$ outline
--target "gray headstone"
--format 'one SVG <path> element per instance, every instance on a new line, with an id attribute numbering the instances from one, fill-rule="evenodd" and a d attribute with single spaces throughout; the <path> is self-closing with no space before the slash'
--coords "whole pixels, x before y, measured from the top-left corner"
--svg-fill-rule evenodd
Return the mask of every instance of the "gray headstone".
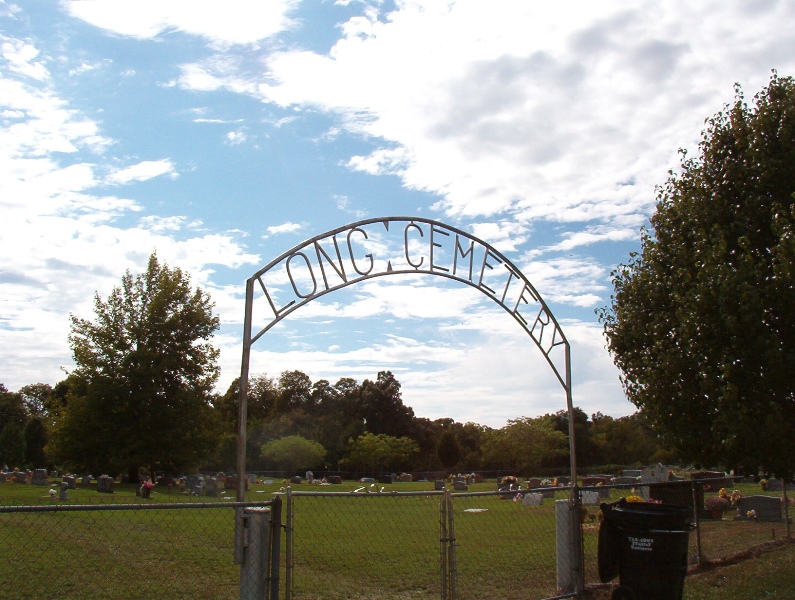
<path id="1" fill-rule="evenodd" d="M 783 522 L 782 504 L 780 499 L 776 497 L 758 495 L 756 496 L 749 496 L 741 498 L 738 503 L 738 514 L 737 518 L 741 520 L 755 517 L 748 517 L 748 511 L 754 511 L 756 520 L 767 522 Z"/>
<path id="2" fill-rule="evenodd" d="M 598 491 L 592 490 L 584 490 L 581 492 L 582 498 L 582 503 L 585 505 L 594 506 L 598 506 L 600 503 L 600 497 Z"/>
<path id="3" fill-rule="evenodd" d="M 103 474 L 97 480 L 97 492 L 106 493 L 113 493 L 114 482 L 113 478 L 107 475 Z"/>
<path id="4" fill-rule="evenodd" d="M 47 473 L 46 469 L 36 469 L 33 474 L 32 483 L 33 485 L 37 485 L 42 486 L 48 485 L 49 482 L 47 477 Z"/>
<path id="5" fill-rule="evenodd" d="M 542 494 L 538 493 L 526 493 L 523 497 L 523 505 L 528 506 L 533 506 L 542 505 L 544 498 Z"/>

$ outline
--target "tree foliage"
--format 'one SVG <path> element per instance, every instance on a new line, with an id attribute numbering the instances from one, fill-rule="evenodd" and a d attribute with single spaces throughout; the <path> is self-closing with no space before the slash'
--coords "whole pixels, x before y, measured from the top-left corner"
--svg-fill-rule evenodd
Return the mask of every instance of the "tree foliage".
<path id="1" fill-rule="evenodd" d="M 509 421 L 506 427 L 490 432 L 486 438 L 483 451 L 485 460 L 496 468 L 507 469 L 515 473 L 535 473 L 558 457 L 567 454 L 567 435 L 555 429 L 555 424 L 549 416 L 536 418 L 524 417 Z"/>
<path id="2" fill-rule="evenodd" d="M 313 468 L 322 466 L 326 451 L 320 443 L 298 436 L 288 436 L 280 439 L 273 440 L 265 444 L 262 449 L 262 457 L 279 468 L 291 471 L 301 468 Z"/>
<path id="3" fill-rule="evenodd" d="M 449 470 L 454 468 L 458 463 L 461 457 L 461 449 L 457 441 L 455 434 L 452 430 L 448 429 L 444 431 L 439 439 L 437 450 L 437 455 L 443 467 Z"/>
<path id="4" fill-rule="evenodd" d="M 127 472 L 136 479 L 139 466 L 177 471 L 196 467 L 214 448 L 217 438 L 210 397 L 218 374 L 217 353 L 209 341 L 219 325 L 218 317 L 212 315 L 212 302 L 201 289 L 192 289 L 189 277 L 179 269 L 160 264 L 152 253 L 145 272 L 135 277 L 128 271 L 106 301 L 96 294 L 94 322 L 72 315 L 69 339 L 76 365 L 67 401 L 49 447 L 64 463 L 98 472 Z"/>
<path id="5" fill-rule="evenodd" d="M 795 263 L 795 82 L 774 74 L 768 86 L 755 96 L 753 106 L 748 106 L 738 85 L 735 102 L 707 121 L 697 158 L 683 157 L 680 173 L 671 172 L 666 183 L 659 188 L 652 230 L 642 232 L 642 251 L 613 272 L 614 293 L 610 306 L 599 314 L 628 398 L 683 457 L 700 463 L 765 470 L 791 479 L 795 460 L 791 447 L 795 424 L 795 290 L 793 274 Z"/>
<path id="6" fill-rule="evenodd" d="M 397 471 L 408 469 L 412 458 L 419 450 L 417 443 L 406 436 L 398 438 L 384 434 L 365 433 L 354 440 L 349 441 L 348 461 L 355 465 L 376 471 L 390 470 Z"/>

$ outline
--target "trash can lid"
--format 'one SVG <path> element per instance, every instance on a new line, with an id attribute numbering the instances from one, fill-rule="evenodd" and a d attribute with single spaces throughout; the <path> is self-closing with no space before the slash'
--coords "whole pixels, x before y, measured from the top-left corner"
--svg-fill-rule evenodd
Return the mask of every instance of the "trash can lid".
<path id="1" fill-rule="evenodd" d="M 684 529 L 689 527 L 692 520 L 692 508 L 688 506 L 639 502 L 628 502 L 623 497 L 616 502 L 608 504 L 603 502 L 600 507 L 605 519 L 615 525 L 622 528 L 659 529 Z"/>

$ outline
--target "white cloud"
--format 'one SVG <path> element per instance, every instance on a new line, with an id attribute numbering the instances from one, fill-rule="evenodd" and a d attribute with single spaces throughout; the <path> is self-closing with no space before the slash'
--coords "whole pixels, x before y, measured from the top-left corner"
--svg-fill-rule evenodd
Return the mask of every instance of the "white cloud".
<path id="1" fill-rule="evenodd" d="M 384 147 L 350 158 L 350 167 L 373 174 L 398 173 L 407 187 L 441 194 L 444 200 L 436 206 L 451 215 L 489 215 L 512 209 L 520 220 L 602 220 L 631 215 L 637 223 L 653 208 L 653 188 L 674 164 L 674 149 L 695 144 L 704 118 L 720 108 L 737 80 L 755 87 L 765 83 L 771 66 L 794 71 L 795 59 L 787 50 L 786 33 L 795 23 L 793 6 L 772 2 L 750 13 L 743 2 L 669 2 L 662 5 L 640 2 L 581 2 L 545 5 L 522 1 L 494 3 L 456 2 L 440 4 L 404 3 L 382 21 L 356 17 L 343 26 L 344 35 L 327 56 L 299 50 L 270 55 L 268 77 L 259 88 L 262 95 L 279 104 L 312 104 L 343 116 L 346 128 L 384 140 Z"/>
<path id="2" fill-rule="evenodd" d="M 297 4 L 297 0 L 271 0 L 264 2 L 257 0 L 227 0 L 222 4 L 212 0 L 115 0 L 111 3 L 101 0 L 70 0 L 64 4 L 71 15 L 106 30 L 122 35 L 145 39 L 150 39 L 169 32 L 178 31 L 202 37 L 220 46 L 226 46 L 255 43 L 293 26 L 288 14 Z"/>
<path id="3" fill-rule="evenodd" d="M 303 227 L 302 225 L 290 222 L 279 225 L 267 227 L 268 235 L 278 235 L 288 233 L 294 233 L 301 230 Z"/>
<path id="4" fill-rule="evenodd" d="M 123 169 L 117 170 L 109 174 L 106 178 L 106 182 L 111 184 L 124 185 L 134 182 L 146 181 L 162 175 L 169 175 L 173 178 L 177 176 L 174 166 L 170 160 L 164 159 L 160 160 L 154 160 L 144 161 Z"/>

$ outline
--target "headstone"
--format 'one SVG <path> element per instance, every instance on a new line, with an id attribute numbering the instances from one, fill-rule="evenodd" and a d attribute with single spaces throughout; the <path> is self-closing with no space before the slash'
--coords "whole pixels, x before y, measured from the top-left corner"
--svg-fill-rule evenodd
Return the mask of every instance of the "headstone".
<path id="1" fill-rule="evenodd" d="M 104 474 L 97 478 L 97 492 L 104 493 L 113 493 L 114 482 L 113 478 L 105 474 Z"/>
<path id="2" fill-rule="evenodd" d="M 542 505 L 544 497 L 541 493 L 524 493 L 522 504 L 526 506 L 537 506 Z"/>
<path id="3" fill-rule="evenodd" d="M 649 494 L 649 498 L 667 504 L 693 507 L 694 502 L 693 493 L 693 483 L 689 481 L 672 481 L 670 482 L 658 483 L 650 485 Z M 704 498 L 703 487 L 699 484 L 695 484 L 696 501 L 698 509 L 701 510 L 704 505 Z"/>
<path id="4" fill-rule="evenodd" d="M 379 483 L 384 484 L 393 484 L 395 480 L 396 476 L 397 475 L 391 474 L 386 474 L 388 475 L 383 475 L 379 477 Z"/>
<path id="5" fill-rule="evenodd" d="M 609 484 L 609 477 L 591 476 L 587 477 L 583 478 L 581 482 L 582 486 L 595 486 L 599 484 Z"/>
<path id="6" fill-rule="evenodd" d="M 767 490 L 772 491 L 782 492 L 784 487 L 782 479 L 768 479 Z M 788 490 L 792 489 L 789 485 Z"/>
<path id="7" fill-rule="evenodd" d="M 738 503 L 738 512 L 737 519 L 742 520 L 754 519 L 759 521 L 768 522 L 783 522 L 783 517 L 782 504 L 780 499 L 776 497 L 758 495 L 742 497 Z M 754 511 L 755 514 L 748 516 L 749 511 Z"/>
<path id="8" fill-rule="evenodd" d="M 463 481 L 456 479 L 453 484 L 454 486 L 454 490 L 457 491 L 467 491 L 468 487 L 465 480 Z"/>
<path id="9" fill-rule="evenodd" d="M 709 471 L 691 473 L 691 480 L 704 480 L 705 489 L 709 491 L 716 491 L 722 488 L 728 488 L 734 486 L 734 481 L 733 477 L 728 477 L 725 472 Z"/>
<path id="10" fill-rule="evenodd" d="M 62 481 L 68 485 L 68 489 L 76 489 L 76 477 L 73 475 L 65 475 L 62 480 Z"/>
<path id="11" fill-rule="evenodd" d="M 0 472 L 0 483 L 4 483 L 7 481 L 7 477 L 6 473 Z"/>
<path id="12" fill-rule="evenodd" d="M 92 477 L 90 474 L 87 474 L 82 476 L 81 481 L 81 485 L 86 486 L 90 485 Z"/>
<path id="13" fill-rule="evenodd" d="M 638 478 L 642 476 L 642 472 L 641 470 L 627 469 L 622 471 L 621 476 L 622 477 Z"/>
<path id="14" fill-rule="evenodd" d="M 329 483 L 334 484 L 341 484 L 342 482 L 342 477 L 338 475 L 332 475 L 327 477 L 327 479 Z"/>
<path id="15" fill-rule="evenodd" d="M 525 481 L 525 486 L 530 489 L 535 489 L 540 487 L 541 485 L 541 479 L 539 478 L 531 478 Z"/>
<path id="16" fill-rule="evenodd" d="M 360 480 L 361 483 L 370 484 L 375 483 L 375 479 L 370 477 L 364 477 L 360 478 Z"/>
<path id="17" fill-rule="evenodd" d="M 408 482 L 412 482 L 413 478 L 414 477 L 410 474 L 406 473 L 401 473 L 398 477 L 398 482 L 404 482 L 402 483 Z"/>
<path id="18" fill-rule="evenodd" d="M 202 490 L 203 494 L 210 497 L 214 497 L 218 496 L 218 483 L 216 477 L 208 477 L 204 479 Z"/>
<path id="19" fill-rule="evenodd" d="M 50 484 L 47 477 L 47 473 L 46 469 L 36 469 L 34 472 L 32 482 L 33 485 L 44 486 Z"/>
<path id="20" fill-rule="evenodd" d="M 14 479 L 16 483 L 19 483 L 24 484 L 28 483 L 27 478 L 27 473 L 19 471 L 15 472 L 14 473 Z"/>
<path id="21" fill-rule="evenodd" d="M 49 475 L 51 479 L 52 478 L 57 478 L 59 475 L 57 470 L 52 470 Z"/>
<path id="22" fill-rule="evenodd" d="M 598 491 L 586 490 L 581 491 L 582 504 L 590 506 L 598 506 L 600 503 L 600 497 Z"/>
<path id="23" fill-rule="evenodd" d="M 302 483 L 302 479 L 301 477 L 296 475 L 297 476 L 292 476 L 290 479 L 290 483 L 293 484 L 300 484 Z"/>
<path id="24" fill-rule="evenodd" d="M 555 488 L 545 486 L 541 486 L 541 492 L 540 492 L 543 498 L 550 498 L 550 499 L 555 497 Z"/>
<path id="25" fill-rule="evenodd" d="M 634 485 L 639 483 L 640 479 L 639 477 L 635 477 L 629 476 L 623 475 L 625 476 L 616 477 L 611 480 L 611 483 L 615 485 Z"/>
<path id="26" fill-rule="evenodd" d="M 445 488 L 445 484 L 443 480 L 436 480 L 435 483 L 435 490 L 444 490 Z"/>
<path id="27" fill-rule="evenodd" d="M 186 477 L 185 489 L 190 493 L 198 496 L 201 491 L 201 479 L 200 475 L 196 474 L 191 474 Z M 236 487 L 236 477 L 235 482 L 234 487 Z"/>
<path id="28" fill-rule="evenodd" d="M 312 483 L 314 480 L 314 476 L 312 471 L 306 471 L 305 475 L 305 479 L 310 483 Z"/>
<path id="29" fill-rule="evenodd" d="M 62 481 L 60 485 L 59 499 L 62 500 L 68 500 L 68 485 L 67 483 Z"/>
<path id="30" fill-rule="evenodd" d="M 668 479 L 667 469 L 662 465 L 658 465 L 653 468 L 646 468 L 641 470 L 641 482 L 646 484 L 666 482 Z"/>

